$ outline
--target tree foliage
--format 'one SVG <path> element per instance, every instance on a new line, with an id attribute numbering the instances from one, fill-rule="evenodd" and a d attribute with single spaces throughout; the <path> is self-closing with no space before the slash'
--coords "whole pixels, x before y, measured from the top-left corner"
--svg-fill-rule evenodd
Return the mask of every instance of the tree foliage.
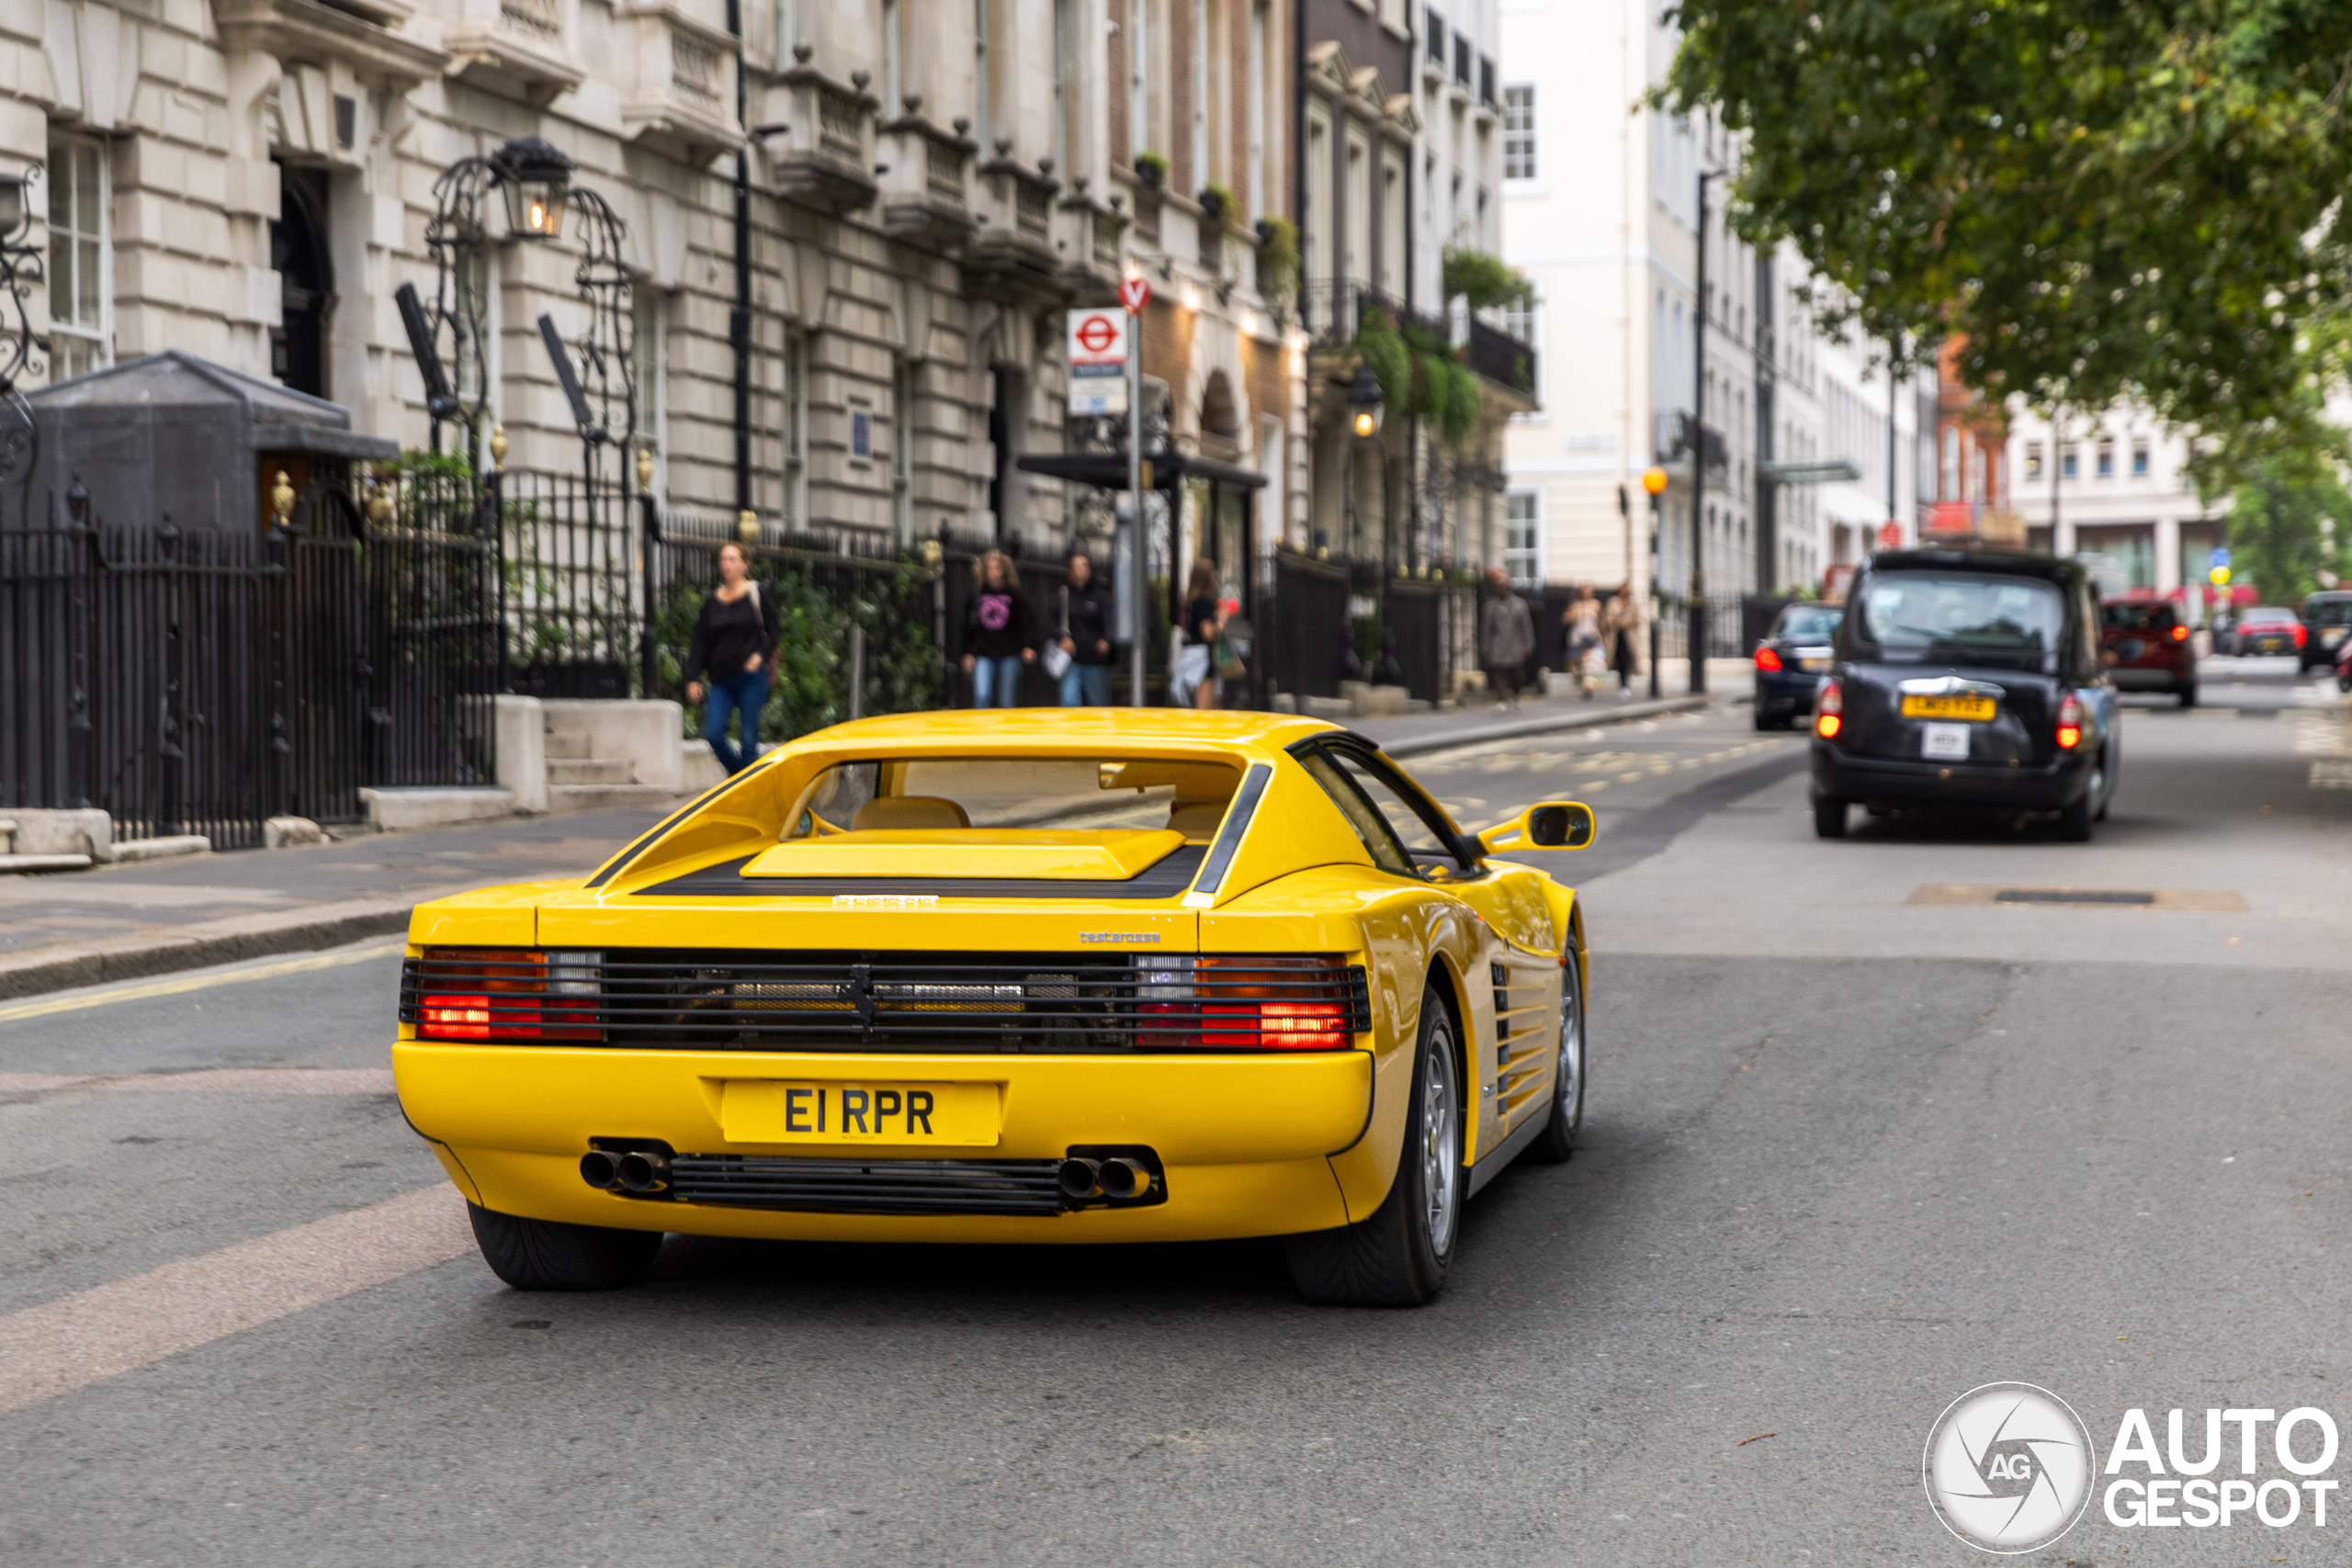
<path id="1" fill-rule="evenodd" d="M 1658 104 L 1684 113 L 1710 107 L 1747 139 L 1732 194 L 1733 224 L 1755 243 L 1788 241 L 1835 289 L 1817 301 L 1832 326 L 1851 322 L 1872 338 L 1917 344 L 1963 334 L 1962 375 L 1988 393 L 2021 393 L 2038 407 L 2098 408 L 2131 398 L 2201 436 L 2199 478 L 2212 491 L 2256 472 L 2271 458 L 2333 448 L 2336 438 L 2319 418 L 2324 391 L 2344 382 L 2352 305 L 2352 245 L 2336 208 L 2352 176 L 2346 96 L 2352 76 L 2352 7 L 2333 0 L 1680 0 L 1670 12 L 1685 38 Z"/>
<path id="2" fill-rule="evenodd" d="M 2305 464 L 2276 459 L 2264 464 L 2235 492 L 2227 521 L 2233 570 L 2240 580 L 2252 583 L 2267 604 L 2294 604 L 2339 573 L 2341 556 L 2338 538 L 2352 539 L 2352 497 L 2334 476 L 2312 474 Z"/>
<path id="3" fill-rule="evenodd" d="M 1446 299 L 1464 299 L 1473 311 L 1522 303 L 1532 296 L 1532 285 L 1525 276 L 1493 255 L 1467 247 L 1448 245 L 1442 254 L 1442 293 Z"/>

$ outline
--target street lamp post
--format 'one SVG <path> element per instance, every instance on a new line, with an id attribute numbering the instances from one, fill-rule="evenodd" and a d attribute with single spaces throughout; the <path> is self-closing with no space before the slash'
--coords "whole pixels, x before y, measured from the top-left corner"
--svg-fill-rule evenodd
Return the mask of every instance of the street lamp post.
<path id="1" fill-rule="evenodd" d="M 1650 585 L 1653 600 L 1653 614 L 1648 619 L 1649 695 L 1653 700 L 1661 696 L 1661 678 L 1659 671 L 1660 628 L 1664 602 L 1660 573 L 1660 500 L 1670 480 L 1664 468 L 1654 466 L 1645 471 L 1641 481 L 1648 501 L 1651 524 L 1649 544 L 1650 566 Z"/>
<path id="2" fill-rule="evenodd" d="M 1698 175 L 1696 288 L 1692 429 L 1690 434 L 1693 477 L 1690 523 L 1691 544 L 1689 579 L 1688 640 L 1689 694 L 1702 694 L 1706 690 L 1705 669 L 1708 627 L 1703 553 L 1703 504 L 1706 460 L 1704 411 L 1708 302 L 1707 243 L 1708 185 L 1722 175 L 1721 171 L 1701 171 Z"/>
<path id="3" fill-rule="evenodd" d="M 1351 440 L 1343 494 L 1346 508 L 1350 555 L 1352 559 L 1359 552 L 1361 525 L 1355 494 L 1358 444 L 1369 442 L 1377 437 L 1384 421 L 1384 396 L 1377 378 L 1368 364 L 1359 364 L 1345 398 Z M 1384 559 L 1386 552 L 1384 534 Z"/>

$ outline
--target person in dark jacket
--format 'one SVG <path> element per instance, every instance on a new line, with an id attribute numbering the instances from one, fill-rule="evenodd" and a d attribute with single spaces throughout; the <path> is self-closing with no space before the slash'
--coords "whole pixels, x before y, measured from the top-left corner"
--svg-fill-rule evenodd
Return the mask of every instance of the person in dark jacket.
<path id="1" fill-rule="evenodd" d="M 702 676 L 709 676 L 704 730 L 715 756 L 730 775 L 742 770 L 758 753 L 759 728 L 781 639 L 781 623 L 774 604 L 751 577 L 746 551 L 731 540 L 721 547 L 718 557 L 722 581 L 704 602 L 695 625 L 684 671 L 689 677 L 685 694 L 690 704 L 706 700 Z M 741 743 L 729 740 L 727 733 L 730 715 L 738 719 Z"/>
<path id="2" fill-rule="evenodd" d="M 1037 658 L 1031 611 L 1008 557 L 992 549 L 979 558 L 979 579 L 966 615 L 964 668 L 974 679 L 974 706 L 1014 707 L 1021 667 Z"/>
<path id="3" fill-rule="evenodd" d="M 1071 662 L 1060 677 L 1060 702 L 1063 706 L 1110 705 L 1114 607 L 1109 586 L 1092 575 L 1090 558 L 1079 550 L 1069 555 L 1058 642 Z"/>

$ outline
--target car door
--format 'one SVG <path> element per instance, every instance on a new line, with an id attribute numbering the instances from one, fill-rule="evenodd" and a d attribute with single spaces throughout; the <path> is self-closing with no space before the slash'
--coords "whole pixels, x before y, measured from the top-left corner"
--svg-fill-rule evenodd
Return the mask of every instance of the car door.
<path id="1" fill-rule="evenodd" d="M 1381 817 L 1412 862 L 1418 875 L 1458 901 L 1470 916 L 1475 945 L 1464 976 L 1467 1001 L 1464 1044 L 1479 1090 L 1476 1150 L 1482 1154 L 1499 1146 L 1545 1102 L 1557 1065 L 1561 973 L 1550 907 L 1528 877 L 1498 874 L 1420 786 L 1393 762 L 1365 745 L 1336 744 L 1323 748 L 1333 765 Z"/>

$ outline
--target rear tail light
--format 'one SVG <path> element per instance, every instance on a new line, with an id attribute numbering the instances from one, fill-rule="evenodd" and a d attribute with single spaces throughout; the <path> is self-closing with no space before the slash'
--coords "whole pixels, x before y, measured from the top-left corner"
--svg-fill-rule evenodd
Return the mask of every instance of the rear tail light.
<path id="1" fill-rule="evenodd" d="M 595 1013 L 601 953 L 427 948 L 422 968 L 428 987 L 417 999 L 416 1021 L 419 1037 L 442 1040 L 599 1039 L 602 1035 Z"/>
<path id="2" fill-rule="evenodd" d="M 2070 694 L 2064 699 L 2059 711 L 2056 731 L 2056 745 L 2063 750 L 2073 750 L 2080 743 L 2086 724 L 2086 710 L 2077 698 Z"/>
<path id="3" fill-rule="evenodd" d="M 1783 661 L 1776 650 L 1768 646 L 1760 646 L 1756 651 L 1754 658 L 1755 669 L 1764 672 L 1776 672 L 1783 670 Z"/>
<path id="4" fill-rule="evenodd" d="M 2298 649 L 2302 649 L 2305 645 L 2307 637 L 2307 628 L 2300 623 L 2296 623 L 2292 627 L 2294 641 Z"/>
<path id="5" fill-rule="evenodd" d="M 1842 684 L 1838 679 L 1832 678 L 1823 682 L 1816 698 L 1815 725 L 1815 734 L 1826 739 L 1837 738 L 1842 728 Z"/>
<path id="6" fill-rule="evenodd" d="M 1138 1030 L 1136 1043 L 1143 1049 L 1235 1050 L 1345 1050 L 1353 1044 L 1354 1008 L 1340 992 L 1349 973 L 1336 959 L 1328 961 L 1328 974 L 1274 969 L 1255 957 L 1206 957 L 1137 959 L 1139 1011 L 1165 1021 L 1166 1028 Z M 1328 990 L 1329 1000 L 1315 994 Z"/>
<path id="7" fill-rule="evenodd" d="M 2186 625 L 2175 624 L 2171 628 L 2170 637 L 2176 641 L 2186 641 L 2190 635 L 2190 630 Z"/>

